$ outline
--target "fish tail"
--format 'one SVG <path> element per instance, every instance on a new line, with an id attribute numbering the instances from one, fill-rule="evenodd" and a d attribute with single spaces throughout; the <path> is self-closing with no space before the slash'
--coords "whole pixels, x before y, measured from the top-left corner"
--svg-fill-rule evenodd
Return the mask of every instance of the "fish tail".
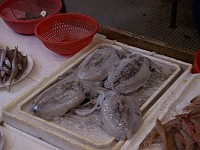
<path id="1" fill-rule="evenodd" d="M 10 87 L 12 80 L 13 79 L 9 79 L 8 84 L 6 86 L 7 90 L 10 91 Z"/>
<path id="2" fill-rule="evenodd" d="M 7 92 L 8 91 L 10 91 L 10 85 L 6 85 Z"/>

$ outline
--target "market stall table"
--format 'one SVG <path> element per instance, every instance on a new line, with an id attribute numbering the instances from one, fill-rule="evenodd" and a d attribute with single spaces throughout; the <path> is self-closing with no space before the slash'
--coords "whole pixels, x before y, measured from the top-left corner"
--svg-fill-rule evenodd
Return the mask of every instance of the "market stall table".
<path id="1" fill-rule="evenodd" d="M 6 88 L 2 88 L 0 92 L 0 96 L 2 97 L 0 104 L 1 109 L 6 105 L 26 92 L 31 90 L 34 87 L 38 88 L 41 84 L 43 80 L 48 77 L 55 71 L 59 68 L 63 68 L 63 71 L 66 64 L 65 62 L 70 58 L 66 56 L 61 56 L 50 51 L 46 48 L 43 45 L 35 36 L 26 36 L 17 34 L 5 25 L 1 19 L 0 23 L 2 27 L 0 31 L 5 38 L 0 39 L 0 46 L 3 47 L 9 46 L 11 48 L 17 45 L 21 51 L 27 54 L 32 57 L 34 64 L 33 70 L 31 72 L 27 77 L 18 83 L 13 85 L 11 88 L 11 91 L 7 92 Z M 36 149 L 34 148 L 41 149 L 59 149 L 53 146 L 46 143 L 39 139 L 35 138 L 5 124 L 3 129 L 4 129 L 6 136 L 6 144 L 5 149 Z M 191 64 L 185 64 L 184 62 L 180 62 L 173 59 L 162 56 L 160 56 L 155 53 L 145 52 L 151 55 L 155 54 L 158 58 L 162 58 L 167 60 L 171 62 L 175 62 L 181 66 L 184 76 L 190 74 Z M 182 82 L 183 76 L 177 82 L 178 86 L 180 81 L 181 86 L 187 82 Z M 163 96 L 165 98 L 169 92 Z M 75 57 L 76 60 L 79 57 Z M 5 108 L 4 111 L 8 111 Z M 17 103 L 14 107 L 18 105 Z M 174 91 L 173 89 L 170 90 Z M 66 147 L 66 142 L 65 145 Z"/>

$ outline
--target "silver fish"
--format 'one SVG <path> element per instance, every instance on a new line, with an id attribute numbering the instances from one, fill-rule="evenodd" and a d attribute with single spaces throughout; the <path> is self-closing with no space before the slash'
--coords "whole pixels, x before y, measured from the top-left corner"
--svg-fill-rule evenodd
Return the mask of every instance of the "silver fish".
<path id="1" fill-rule="evenodd" d="M 10 75 L 11 74 L 11 70 L 6 66 L 3 64 L 1 70 L 2 72 L 3 70 L 6 74 Z"/>
<path id="2" fill-rule="evenodd" d="M 10 86 L 14 78 L 17 74 L 19 69 L 18 68 L 18 61 L 17 57 L 18 53 L 18 47 L 15 47 L 14 56 L 12 60 L 12 67 L 10 76 L 8 82 L 8 86 L 7 84 L 8 92 L 10 90 Z"/>
<path id="3" fill-rule="evenodd" d="M 0 60 L 0 70 L 2 68 L 4 60 L 5 60 L 6 54 L 6 49 L 0 49 L 0 55 L 1 53 Z"/>
<path id="4" fill-rule="evenodd" d="M 4 63 L 6 66 L 7 67 L 11 69 L 11 63 L 7 57 L 5 57 Z"/>
<path id="5" fill-rule="evenodd" d="M 78 78 L 82 80 L 93 81 L 99 82 L 102 81 L 107 78 L 110 68 L 117 63 L 119 63 L 120 59 L 120 55 L 117 54 L 119 53 L 116 49 L 107 47 L 102 47 L 104 48 L 97 49 L 93 52 L 87 57 L 85 58 L 79 66 L 78 71 Z"/>
<path id="6" fill-rule="evenodd" d="M 24 69 L 23 65 L 24 57 L 26 56 L 24 56 L 20 53 L 19 52 L 17 58 L 18 56 L 18 66 L 19 70 L 24 70 L 23 67 Z"/>
<path id="7" fill-rule="evenodd" d="M 136 54 L 132 54 L 129 58 L 125 58 L 120 61 L 119 65 L 116 65 L 118 66 L 112 68 L 112 69 L 109 73 L 108 79 L 106 80 L 105 85 L 106 88 L 110 88 L 114 91 L 121 93 L 129 93 L 135 91 L 141 87 L 150 77 L 152 69 L 152 64 L 151 60 L 146 57 L 143 56 L 135 53 Z"/>
<path id="8" fill-rule="evenodd" d="M 3 79 L 6 73 L 5 71 L 0 71 L 1 80 L 2 79 Z"/>
<path id="9" fill-rule="evenodd" d="M 117 140 L 124 140 L 132 138 L 135 132 L 139 129 L 143 122 L 141 112 L 139 107 L 136 103 L 132 98 L 126 96 L 120 95 L 114 92 L 108 92 L 110 93 L 106 93 L 101 105 L 102 121 L 104 125 L 107 132 Z"/>
<path id="10" fill-rule="evenodd" d="M 74 79 L 68 78 L 62 80 L 48 88 L 35 98 L 31 108 L 31 111 L 33 111 L 35 115 L 47 120 L 50 120 L 54 118 L 55 117 L 63 116 L 65 113 L 74 108 L 78 105 L 85 99 L 85 95 L 84 94 L 78 87 L 77 83 Z"/>

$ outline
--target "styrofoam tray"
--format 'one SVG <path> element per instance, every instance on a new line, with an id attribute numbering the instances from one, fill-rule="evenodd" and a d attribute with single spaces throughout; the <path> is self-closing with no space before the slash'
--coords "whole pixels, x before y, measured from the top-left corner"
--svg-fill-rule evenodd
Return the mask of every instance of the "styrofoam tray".
<path id="1" fill-rule="evenodd" d="M 191 69 L 191 65 L 174 60 L 171 62 L 166 59 L 160 59 L 158 55 L 154 57 L 151 52 L 147 52 L 121 43 L 103 39 L 105 40 L 100 40 L 94 43 L 87 48 L 73 56 L 73 57 L 56 71 L 50 76 L 36 86 L 30 91 L 29 91 L 5 107 L 2 112 L 4 120 L 7 124 L 11 125 L 35 136 L 41 138 L 50 143 L 63 149 L 115 149 L 115 148 L 119 149 L 124 143 L 124 141 L 120 141 L 118 142 L 114 141 L 114 138 L 105 133 L 101 130 L 92 130 L 95 132 L 88 132 L 87 134 L 83 135 L 79 133 L 75 130 L 73 131 L 68 128 L 65 128 L 54 123 L 44 120 L 33 115 L 29 112 L 25 111 L 24 107 L 28 106 L 38 94 L 46 88 L 51 84 L 57 80 L 57 77 L 62 75 L 68 70 L 74 66 L 80 63 L 81 60 L 94 50 L 102 46 L 108 46 L 116 48 L 120 50 L 127 50 L 133 52 L 139 52 L 148 57 L 159 66 L 160 71 L 163 73 L 168 74 L 168 76 L 158 88 L 152 92 L 146 100 L 146 102 L 142 104 L 141 109 L 145 115 L 151 107 L 165 92 L 181 74 L 183 72 L 186 70 L 181 70 L 179 64 L 183 65 L 187 70 Z"/>
<path id="2" fill-rule="evenodd" d="M 191 72 L 190 71 L 186 71 L 177 81 L 172 88 L 161 97 L 157 102 L 146 114 L 146 119 L 144 123 L 140 129 L 136 134 L 133 139 L 127 142 L 123 145 L 122 150 L 133 149 L 139 149 L 140 146 L 145 139 L 149 134 L 155 127 L 155 123 L 157 118 L 163 123 L 165 123 L 175 118 L 176 115 L 183 113 L 183 108 L 189 104 L 191 99 L 200 94 L 199 90 L 200 86 L 200 75 L 198 74 L 191 74 Z M 154 147 L 155 149 L 160 150 L 162 149 L 160 145 L 158 143 L 157 148 L 155 144 Z M 147 147 L 144 149 L 152 149 L 152 147 Z"/>

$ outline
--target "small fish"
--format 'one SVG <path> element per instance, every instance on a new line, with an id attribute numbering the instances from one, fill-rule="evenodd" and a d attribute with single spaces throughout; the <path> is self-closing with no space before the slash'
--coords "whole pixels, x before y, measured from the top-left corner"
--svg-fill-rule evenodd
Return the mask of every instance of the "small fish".
<path id="1" fill-rule="evenodd" d="M 4 63 L 6 66 L 7 67 L 10 69 L 11 69 L 11 63 L 7 57 L 5 57 Z"/>
<path id="2" fill-rule="evenodd" d="M 17 56 L 18 58 L 18 66 L 19 70 L 23 70 L 23 55 L 20 53 L 19 52 Z"/>
<path id="3" fill-rule="evenodd" d="M 8 47 L 6 48 L 7 52 L 6 57 L 8 58 L 11 63 L 14 56 L 14 53 L 15 49 L 11 49 L 11 51 Z"/>
<path id="4" fill-rule="evenodd" d="M 6 74 L 3 78 L 2 82 L 3 84 L 7 81 L 8 77 Z"/>
<path id="5" fill-rule="evenodd" d="M 11 74 L 11 70 L 6 66 L 5 67 L 4 63 L 1 69 L 2 72 L 3 70 L 6 74 L 10 75 Z"/>
<path id="6" fill-rule="evenodd" d="M 21 69 L 25 70 L 28 64 L 28 62 L 27 55 L 25 56 L 23 56 L 22 66 L 23 68 Z"/>
<path id="7" fill-rule="evenodd" d="M 2 69 L 3 63 L 5 59 L 6 55 L 6 49 L 1 49 L 0 53 L 1 51 L 0 62 L 0 69 Z"/>
<path id="8" fill-rule="evenodd" d="M 6 73 L 4 72 L 6 71 L 0 71 L 1 80 L 2 79 L 3 79 Z"/>
<path id="9" fill-rule="evenodd" d="M 12 82 L 12 81 L 17 74 L 19 69 L 18 68 L 18 61 L 17 57 L 18 53 L 18 47 L 15 47 L 14 56 L 12 60 L 12 65 L 11 74 L 8 82 L 8 86 L 7 84 L 8 92 L 10 90 L 10 86 Z"/>
<path id="10" fill-rule="evenodd" d="M 28 64 L 27 56 L 28 55 L 22 57 L 22 65 L 19 65 L 19 62 L 18 65 L 19 69 L 18 72 L 14 78 L 13 81 L 16 81 L 20 79 L 26 69 Z M 19 53 L 20 53 L 20 52 L 19 51 Z"/>

